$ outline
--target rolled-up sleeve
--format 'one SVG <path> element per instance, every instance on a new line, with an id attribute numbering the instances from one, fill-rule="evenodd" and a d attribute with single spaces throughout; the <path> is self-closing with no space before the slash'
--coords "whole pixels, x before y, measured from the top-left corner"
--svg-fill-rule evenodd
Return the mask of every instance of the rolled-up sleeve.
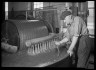
<path id="1" fill-rule="evenodd" d="M 74 23 L 74 36 L 80 36 L 82 29 L 82 28 L 81 24 L 82 20 L 81 21 L 79 17 L 76 17 Z"/>

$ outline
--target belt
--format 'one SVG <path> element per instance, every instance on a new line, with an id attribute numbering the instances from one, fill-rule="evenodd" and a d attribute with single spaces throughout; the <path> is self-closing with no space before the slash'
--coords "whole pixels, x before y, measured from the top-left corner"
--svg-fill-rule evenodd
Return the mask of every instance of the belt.
<path id="1" fill-rule="evenodd" d="M 89 37 L 89 35 L 82 35 L 78 38 L 81 39 L 79 38 Z"/>

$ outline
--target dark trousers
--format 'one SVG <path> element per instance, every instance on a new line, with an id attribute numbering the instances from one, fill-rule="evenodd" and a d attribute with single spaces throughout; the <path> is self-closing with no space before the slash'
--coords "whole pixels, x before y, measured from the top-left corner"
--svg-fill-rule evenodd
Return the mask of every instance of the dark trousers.
<path id="1" fill-rule="evenodd" d="M 78 40 L 78 41 L 75 47 L 75 60 L 76 64 L 75 62 L 76 67 L 83 68 L 85 68 L 88 60 L 91 48 L 90 40 L 89 36 L 81 36 Z"/>

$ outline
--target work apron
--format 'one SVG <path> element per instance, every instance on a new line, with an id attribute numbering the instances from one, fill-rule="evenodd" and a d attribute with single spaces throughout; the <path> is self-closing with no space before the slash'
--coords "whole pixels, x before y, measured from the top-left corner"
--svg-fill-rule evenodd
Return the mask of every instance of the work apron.
<path id="1" fill-rule="evenodd" d="M 91 48 L 91 46 L 90 42 L 91 44 L 90 39 L 88 35 L 84 35 L 86 36 L 81 36 L 79 37 L 76 45 L 74 50 L 75 54 L 76 67 L 85 68 L 86 64 L 87 63 L 90 52 Z"/>

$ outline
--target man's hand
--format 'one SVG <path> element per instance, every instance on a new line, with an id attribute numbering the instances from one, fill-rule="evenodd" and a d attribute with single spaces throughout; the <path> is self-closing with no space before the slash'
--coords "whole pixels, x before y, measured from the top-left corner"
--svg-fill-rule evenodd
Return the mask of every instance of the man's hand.
<path id="1" fill-rule="evenodd" d="M 69 49 L 68 48 L 67 52 L 71 57 L 73 54 L 73 50 Z"/>
<path id="2" fill-rule="evenodd" d="M 71 57 L 73 54 L 73 50 L 77 42 L 78 38 L 79 37 L 73 36 L 72 42 L 67 52 L 69 54 L 70 54 Z"/>
<path id="3" fill-rule="evenodd" d="M 56 41 L 55 42 L 55 43 L 57 46 L 60 45 L 60 42 Z"/>

